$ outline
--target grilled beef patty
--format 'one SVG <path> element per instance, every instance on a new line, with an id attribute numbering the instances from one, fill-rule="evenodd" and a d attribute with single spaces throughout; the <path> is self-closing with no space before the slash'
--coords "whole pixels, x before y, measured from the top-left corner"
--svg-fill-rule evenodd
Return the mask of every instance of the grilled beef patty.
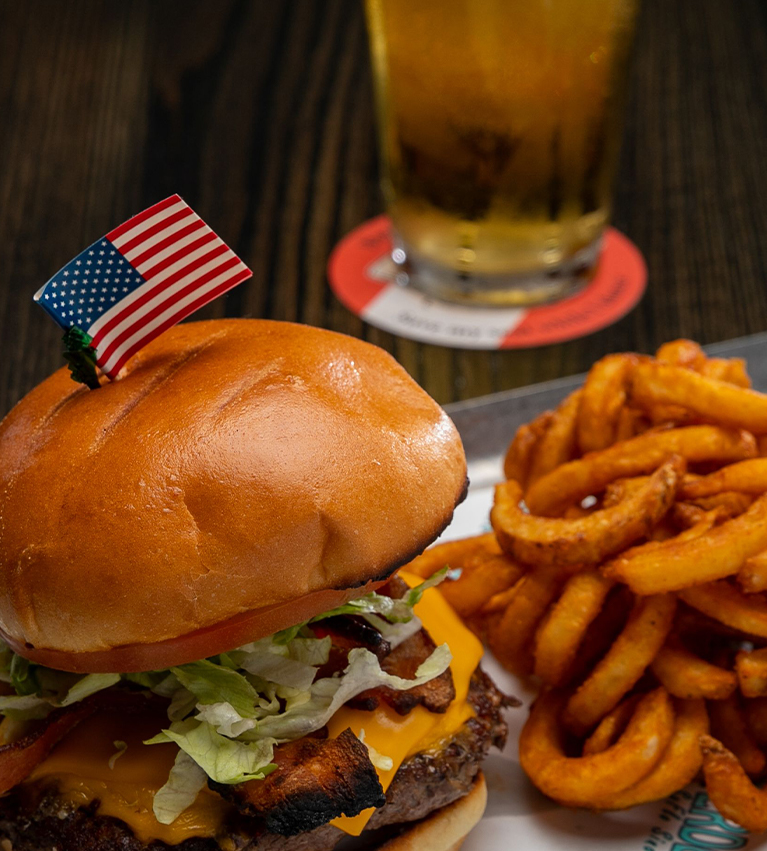
<path id="1" fill-rule="evenodd" d="M 157 851 L 222 851 L 331 851 L 346 834 L 329 824 L 295 836 L 287 837 L 268 832 L 262 819 L 238 816 L 231 821 L 223 837 L 191 839 L 173 847 L 161 842 L 142 843 L 126 824 L 114 818 L 99 816 L 97 800 L 88 806 L 74 809 L 59 799 L 54 789 L 47 789 L 32 806 L 28 794 L 20 794 L 18 790 L 0 800 L 0 838 L 2 851 Z M 498 691 L 489 678 L 478 668 L 472 678 L 468 698 L 476 713 L 453 735 L 434 748 L 414 755 L 402 763 L 386 794 L 386 803 L 375 812 L 363 835 L 370 835 L 374 848 L 381 836 L 386 838 L 468 793 L 491 745 L 500 748 L 506 743 L 507 727 L 501 715 L 501 708 L 512 703 Z"/>

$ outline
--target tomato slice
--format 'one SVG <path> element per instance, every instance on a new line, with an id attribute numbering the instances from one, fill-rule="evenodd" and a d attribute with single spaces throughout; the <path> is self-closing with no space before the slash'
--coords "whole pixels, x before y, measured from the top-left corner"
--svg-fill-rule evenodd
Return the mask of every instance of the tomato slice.
<path id="1" fill-rule="evenodd" d="M 342 605 L 382 586 L 388 580 L 380 580 L 353 588 L 337 590 L 332 589 L 313 592 L 297 599 L 237 615 L 227 620 L 178 637 L 151 644 L 131 644 L 98 651 L 74 652 L 32 647 L 0 632 L 3 639 L 15 652 L 33 662 L 58 670 L 76 673 L 131 673 L 164 669 L 222 653 L 312 618 L 316 615 Z"/>

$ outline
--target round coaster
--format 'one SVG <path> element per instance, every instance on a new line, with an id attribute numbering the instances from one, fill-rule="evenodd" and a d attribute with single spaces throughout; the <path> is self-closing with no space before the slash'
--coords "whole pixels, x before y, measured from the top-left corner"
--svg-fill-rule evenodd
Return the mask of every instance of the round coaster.
<path id="1" fill-rule="evenodd" d="M 390 257 L 391 243 L 389 218 L 381 215 L 361 225 L 341 240 L 329 258 L 328 275 L 334 293 L 346 307 L 372 325 L 406 338 L 449 347 L 490 350 L 533 347 L 562 342 L 590 334 L 619 320 L 637 304 L 646 289 L 647 271 L 642 253 L 628 238 L 613 228 L 607 229 L 597 273 L 587 286 L 572 296 L 557 302 L 531 308 L 478 307 L 437 301 L 411 288 L 393 282 L 395 267 Z"/>

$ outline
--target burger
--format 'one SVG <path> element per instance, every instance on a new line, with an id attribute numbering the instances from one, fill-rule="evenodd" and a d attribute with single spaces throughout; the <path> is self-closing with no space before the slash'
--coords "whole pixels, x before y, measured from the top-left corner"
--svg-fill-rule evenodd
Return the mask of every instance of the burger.
<path id="1" fill-rule="evenodd" d="M 481 816 L 486 803 L 481 759 L 505 740 L 504 699 L 480 668 L 481 644 L 460 622 L 434 587 L 445 571 L 424 582 L 400 570 L 442 532 L 467 489 L 466 466 L 460 438 L 448 417 L 390 356 L 370 344 L 321 329 L 268 321 L 228 320 L 178 325 L 134 355 L 117 380 L 90 391 L 59 370 L 28 394 L 0 425 L 0 848 L 6 851 L 140 851 L 173 847 L 189 851 L 327 851 L 334 848 L 454 850 Z"/>

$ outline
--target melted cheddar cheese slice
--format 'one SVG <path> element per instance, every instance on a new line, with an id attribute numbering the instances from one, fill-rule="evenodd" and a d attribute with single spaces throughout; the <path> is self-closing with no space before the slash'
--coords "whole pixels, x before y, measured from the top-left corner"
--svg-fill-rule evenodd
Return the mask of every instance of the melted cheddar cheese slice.
<path id="1" fill-rule="evenodd" d="M 365 742 L 382 754 L 393 759 L 394 766 L 389 772 L 377 769 L 382 786 L 386 792 L 400 765 L 408 756 L 427 749 L 457 731 L 474 713 L 467 699 L 471 676 L 481 660 L 483 649 L 478 639 L 465 627 L 449 605 L 436 589 L 428 589 L 414 610 L 437 646 L 447 642 L 453 654 L 451 667 L 456 693 L 455 699 L 445 714 L 434 714 L 419 706 L 405 716 L 400 716 L 387 706 L 381 706 L 374 713 L 342 708 L 328 724 L 330 737 L 336 736 L 349 726 L 359 737 L 361 729 L 365 731 Z M 372 808 L 353 818 L 338 818 L 331 823 L 353 835 L 359 835 L 374 812 Z M 402 577 L 412 586 L 423 580 L 401 572 Z"/>
<path id="2" fill-rule="evenodd" d="M 99 800 L 99 814 L 123 820 L 142 842 L 157 840 L 173 845 L 193 837 L 213 837 L 219 832 L 233 808 L 219 796 L 204 788 L 195 803 L 171 825 L 161 825 L 154 817 L 152 810 L 153 795 L 166 781 L 177 751 L 176 745 L 143 746 L 142 741 L 156 734 L 168 722 L 163 712 L 130 716 L 130 725 L 126 725 L 126 716 L 105 713 L 84 721 L 31 774 L 26 783 L 56 783 L 63 799 L 80 806 Z M 415 611 L 437 645 L 448 643 L 453 654 L 451 666 L 457 697 L 446 714 L 438 715 L 417 706 L 408 716 L 400 716 L 384 705 L 372 713 L 343 708 L 330 720 L 329 733 L 332 738 L 349 727 L 357 734 L 364 729 L 366 742 L 382 754 L 392 758 L 394 765 L 390 771 L 377 770 L 384 790 L 388 788 L 399 766 L 410 755 L 434 745 L 457 730 L 474 712 L 466 700 L 471 676 L 482 656 L 482 646 L 473 634 L 466 629 L 437 590 L 427 590 Z M 358 836 L 375 810 L 369 809 L 356 817 L 336 819 L 333 824 L 348 833 Z M 109 768 L 110 759 L 116 752 L 115 741 L 125 741 L 129 747 Z M 402 575 L 413 586 L 421 579 Z"/>

